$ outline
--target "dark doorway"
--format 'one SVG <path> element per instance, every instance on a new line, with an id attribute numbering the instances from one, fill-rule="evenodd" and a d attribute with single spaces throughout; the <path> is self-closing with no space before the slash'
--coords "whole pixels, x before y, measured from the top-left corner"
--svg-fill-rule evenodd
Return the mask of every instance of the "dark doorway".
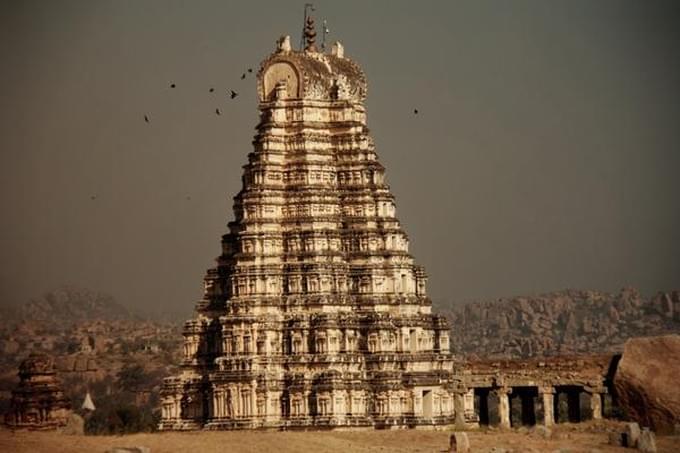
<path id="1" fill-rule="evenodd" d="M 582 421 L 582 417 L 589 408 L 588 396 L 584 391 L 582 386 L 568 386 L 558 386 L 554 388 L 556 392 L 554 401 L 555 419 L 556 423 L 562 423 L 566 422 L 575 423 Z M 582 415 L 582 402 L 584 409 Z M 585 393 L 585 397 L 581 396 Z"/>
<path id="2" fill-rule="evenodd" d="M 536 424 L 537 417 L 536 413 L 537 405 L 539 404 L 538 391 L 537 387 L 513 387 L 510 399 L 510 404 L 511 426 L 532 426 Z"/>

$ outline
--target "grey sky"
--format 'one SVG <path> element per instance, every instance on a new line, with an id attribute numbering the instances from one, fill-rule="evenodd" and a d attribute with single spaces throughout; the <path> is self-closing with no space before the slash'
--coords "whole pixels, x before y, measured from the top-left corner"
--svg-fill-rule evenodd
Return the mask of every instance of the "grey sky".
<path id="1" fill-rule="evenodd" d="M 429 292 L 435 301 L 456 301 L 550 291 L 569 287 L 614 290 L 630 284 L 646 293 L 680 287 L 680 34 L 678 1 L 536 1 L 405 2 L 315 1 L 317 22 L 327 18 L 332 39 L 344 42 L 346 54 L 362 65 L 369 79 L 368 120 L 397 202 L 397 213 L 411 239 L 411 252 L 430 274 Z M 189 313 L 201 293 L 203 273 L 219 252 L 219 241 L 233 215 L 230 200 L 236 194 L 258 116 L 253 75 L 241 82 L 240 75 L 249 67 L 256 69 L 282 33 L 298 44 L 303 2 L 5 1 L 0 3 L 0 189 L 1 304 L 19 303 L 66 282 L 110 293 L 123 304 L 150 312 Z M 233 102 L 226 98 L 230 88 L 241 93 Z"/>

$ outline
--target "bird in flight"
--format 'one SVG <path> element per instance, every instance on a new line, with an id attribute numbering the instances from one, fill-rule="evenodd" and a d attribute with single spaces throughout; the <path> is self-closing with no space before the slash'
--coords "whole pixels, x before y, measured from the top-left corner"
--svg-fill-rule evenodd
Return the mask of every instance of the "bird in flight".
<path id="1" fill-rule="evenodd" d="M 219 108 L 218 109 L 217 107 L 215 111 L 217 115 L 221 115 L 221 112 Z"/>
<path id="2" fill-rule="evenodd" d="M 248 73 L 252 73 L 253 71 L 253 69 L 252 68 L 248 68 Z"/>
<path id="3" fill-rule="evenodd" d="M 230 98 L 233 99 L 238 96 L 238 93 L 232 90 L 231 91 Z"/>
<path id="4" fill-rule="evenodd" d="M 209 91 L 210 93 L 214 92 L 214 88 L 210 88 Z"/>
<path id="5" fill-rule="evenodd" d="M 173 82 L 170 86 L 171 88 L 175 88 L 176 86 L 175 82 L 174 84 Z"/>
<path id="6" fill-rule="evenodd" d="M 149 117 L 147 116 L 149 115 L 144 115 L 144 119 L 146 123 L 149 123 L 150 121 Z"/>
<path id="7" fill-rule="evenodd" d="M 241 77 L 241 80 L 245 79 L 246 75 L 244 72 Z"/>
<path id="8" fill-rule="evenodd" d="M 419 113 L 418 109 L 414 109 L 414 114 L 418 114 Z"/>

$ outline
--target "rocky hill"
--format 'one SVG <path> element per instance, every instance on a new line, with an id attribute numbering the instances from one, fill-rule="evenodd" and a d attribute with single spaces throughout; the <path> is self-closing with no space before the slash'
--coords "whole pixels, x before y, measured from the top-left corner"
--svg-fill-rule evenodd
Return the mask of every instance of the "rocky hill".
<path id="1" fill-rule="evenodd" d="M 445 312 L 451 322 L 452 330 L 451 342 L 453 351 L 465 356 L 474 356 L 486 358 L 517 358 L 563 354 L 621 352 L 626 339 L 633 337 L 680 333 L 680 291 L 660 292 L 650 299 L 644 299 L 635 289 L 623 289 L 617 294 L 594 291 L 569 290 L 536 296 L 507 298 L 484 302 L 476 302 Z"/>
<path id="2" fill-rule="evenodd" d="M 65 394 L 77 408 L 88 390 L 99 406 L 106 401 L 123 398 L 116 391 L 122 392 L 121 379 L 133 372 L 140 377 L 134 389 L 125 389 L 136 398 L 145 401 L 157 394 L 163 377 L 173 372 L 180 360 L 182 336 L 180 323 L 144 320 L 132 314 L 108 295 L 77 287 L 61 287 L 23 305 L 14 307 L 5 307 L 1 314 L 5 316 L 0 323 L 0 415 L 8 408 L 11 391 L 17 384 L 17 370 L 20 362 L 31 353 L 42 353 L 52 358 L 62 381 Z"/>
<path id="3" fill-rule="evenodd" d="M 13 308 L 13 317 L 20 321 L 47 321 L 51 323 L 66 323 L 99 320 L 109 321 L 116 320 L 129 320 L 135 318 L 128 310 L 116 302 L 112 296 L 87 289 L 71 286 L 62 286 L 24 304 Z"/>

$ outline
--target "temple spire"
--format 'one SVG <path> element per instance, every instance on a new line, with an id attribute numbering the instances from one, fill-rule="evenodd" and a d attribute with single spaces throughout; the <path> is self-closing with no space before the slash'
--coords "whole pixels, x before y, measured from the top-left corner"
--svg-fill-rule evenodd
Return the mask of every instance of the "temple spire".
<path id="1" fill-rule="evenodd" d="M 316 30 L 315 23 L 313 17 L 310 15 L 306 17 L 304 33 L 305 42 L 305 46 L 304 50 L 310 52 L 318 52 L 315 44 L 316 34 Z"/>

